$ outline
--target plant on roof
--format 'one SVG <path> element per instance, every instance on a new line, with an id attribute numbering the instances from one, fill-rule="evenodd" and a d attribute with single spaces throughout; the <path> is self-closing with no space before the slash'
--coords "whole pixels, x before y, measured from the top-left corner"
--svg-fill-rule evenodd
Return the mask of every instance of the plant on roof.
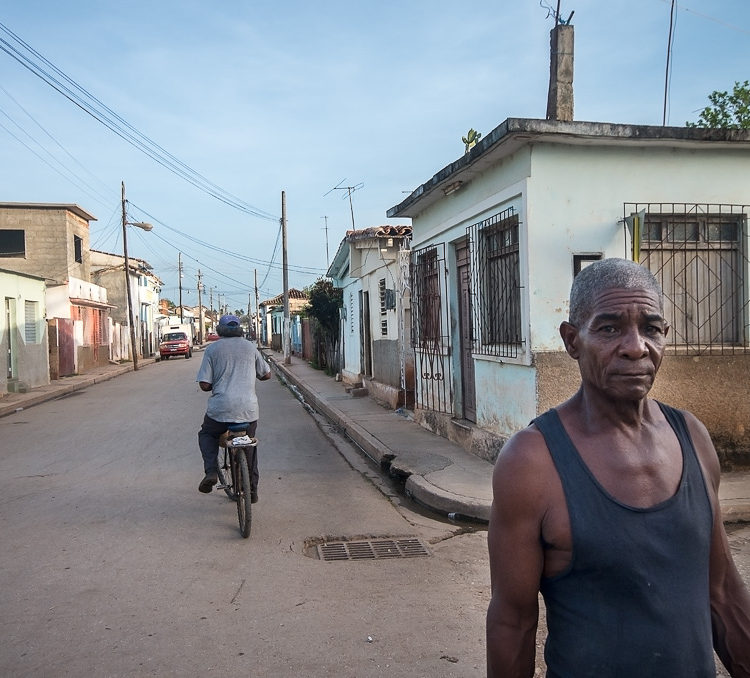
<path id="1" fill-rule="evenodd" d="M 723 129 L 750 129 L 750 80 L 743 83 L 735 82 L 732 92 L 716 90 L 707 96 L 712 105 L 706 107 L 701 111 L 697 123 L 686 122 L 686 127 L 693 127 Z"/>

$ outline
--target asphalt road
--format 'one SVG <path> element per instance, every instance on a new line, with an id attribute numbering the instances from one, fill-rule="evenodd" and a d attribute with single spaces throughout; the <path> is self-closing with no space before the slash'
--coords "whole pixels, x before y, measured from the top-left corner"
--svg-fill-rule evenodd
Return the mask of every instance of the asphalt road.
<path id="1" fill-rule="evenodd" d="M 207 397 L 193 382 L 202 353 L 189 360 L 170 360 L 0 419 L 0 620 L 0 676 L 200 676 L 231 673 L 248 676 L 402 676 L 484 676 L 484 617 L 489 594 L 485 533 L 465 533 L 389 501 L 376 487 L 380 479 L 343 441 L 334 446 L 292 394 L 275 379 L 259 384 L 261 500 L 253 509 L 253 531 L 248 541 L 239 537 L 235 509 L 223 493 L 201 494 L 196 490 L 203 470 L 195 438 Z M 322 539 L 393 537 L 420 536 L 432 555 L 420 558 L 328 563 L 310 556 L 305 546 Z"/>

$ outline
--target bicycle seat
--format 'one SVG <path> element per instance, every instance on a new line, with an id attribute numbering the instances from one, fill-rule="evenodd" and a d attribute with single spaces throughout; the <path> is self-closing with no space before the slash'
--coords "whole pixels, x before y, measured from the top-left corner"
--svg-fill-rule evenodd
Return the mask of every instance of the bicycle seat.
<path id="1" fill-rule="evenodd" d="M 228 425 L 228 431 L 233 432 L 246 431 L 249 426 L 249 422 L 242 422 L 238 423 L 232 423 Z"/>

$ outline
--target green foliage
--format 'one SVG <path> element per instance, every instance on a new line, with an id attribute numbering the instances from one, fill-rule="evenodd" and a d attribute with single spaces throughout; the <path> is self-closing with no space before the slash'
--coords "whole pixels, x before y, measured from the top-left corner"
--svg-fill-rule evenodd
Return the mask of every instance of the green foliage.
<path id="1" fill-rule="evenodd" d="M 303 312 L 311 319 L 314 345 L 312 365 L 318 369 L 324 369 L 330 376 L 338 370 L 338 359 L 339 313 L 343 300 L 343 291 L 339 288 L 335 288 L 330 280 L 320 277 L 315 283 L 304 290 L 309 295 L 309 301 Z"/>
<path id="2" fill-rule="evenodd" d="M 341 289 L 335 288 L 330 280 L 319 278 L 316 282 L 305 290 L 309 296 L 309 301 L 304 310 L 307 316 L 315 319 L 325 331 L 337 336 L 339 321 L 339 309 L 342 305 L 343 295 Z"/>
<path id="3" fill-rule="evenodd" d="M 711 105 L 703 109 L 699 116 L 698 121 L 694 123 L 686 122 L 687 127 L 735 129 L 750 129 L 750 80 L 743 83 L 735 82 L 732 92 L 722 91 L 715 91 L 708 96 Z"/>
<path id="4" fill-rule="evenodd" d="M 468 131 L 467 135 L 462 137 L 462 141 L 465 145 L 465 152 L 467 152 L 482 138 L 482 133 L 478 132 L 472 128 Z"/>

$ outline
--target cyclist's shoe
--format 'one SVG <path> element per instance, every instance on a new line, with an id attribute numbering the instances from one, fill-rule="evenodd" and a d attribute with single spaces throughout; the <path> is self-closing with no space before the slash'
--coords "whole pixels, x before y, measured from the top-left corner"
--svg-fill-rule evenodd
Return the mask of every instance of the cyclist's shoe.
<path id="1" fill-rule="evenodd" d="M 257 503 L 259 499 L 257 491 L 251 491 L 251 504 L 253 504 Z"/>
<path id="2" fill-rule="evenodd" d="M 200 492 L 205 493 L 210 493 L 218 481 L 218 475 L 216 471 L 212 472 L 207 472 L 204 478 L 200 483 L 198 488 Z"/>

